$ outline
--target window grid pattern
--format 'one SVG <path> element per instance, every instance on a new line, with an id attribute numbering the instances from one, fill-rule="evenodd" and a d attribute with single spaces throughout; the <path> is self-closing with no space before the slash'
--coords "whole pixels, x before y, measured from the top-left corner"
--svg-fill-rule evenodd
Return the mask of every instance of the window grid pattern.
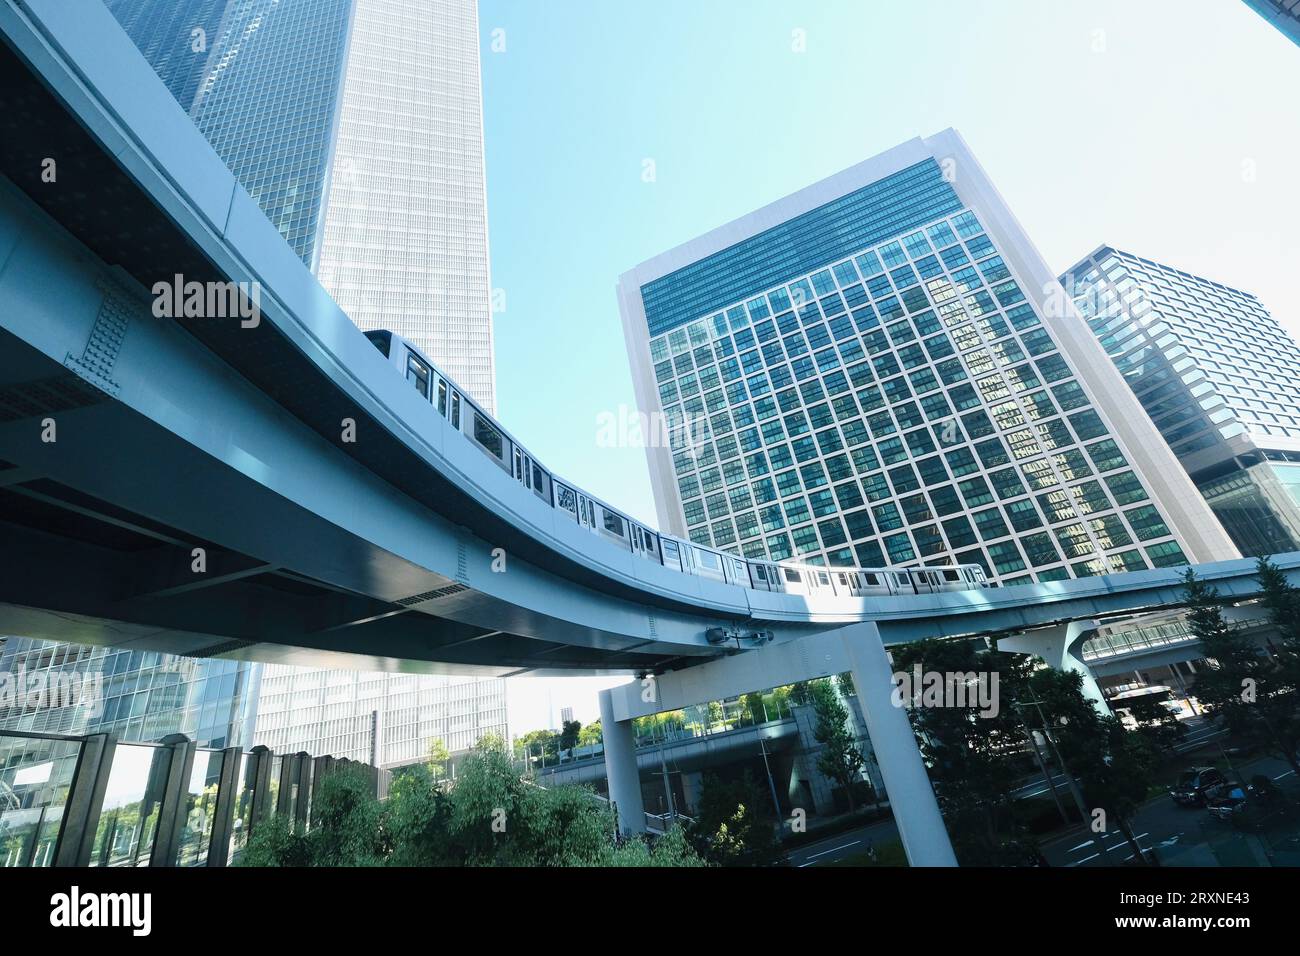
<path id="1" fill-rule="evenodd" d="M 287 3 L 276 0 L 231 0 L 190 114 L 197 125 L 237 179 L 308 267 L 314 264 L 336 117 L 353 0 L 315 0 L 311 3 Z"/>
<path id="2" fill-rule="evenodd" d="M 868 185 L 665 276 L 645 284 L 640 290 L 651 337 L 672 330 L 733 300 L 752 289 L 775 286 L 871 244 L 913 228 L 961 207 L 961 202 L 933 159 L 929 159 Z"/>
<path id="3" fill-rule="evenodd" d="M 1176 454 L 1183 458 L 1218 446 L 1224 459 L 1233 455 L 1226 442 L 1239 436 L 1266 448 L 1272 438 L 1300 439 L 1300 348 L 1254 296 L 1128 253 L 1104 247 L 1061 278 L 1092 330 Z"/>
<path id="4" fill-rule="evenodd" d="M 693 541 L 752 557 L 840 566 L 958 562 L 980 564 L 1000 583 L 1056 579 L 1185 563 L 1179 543 L 1084 393 L 1073 368 L 972 211 L 964 210 L 918 229 L 649 340 L 656 383 L 670 431 L 682 518 Z"/>
<path id="5" fill-rule="evenodd" d="M 0 640 L 0 673 L 26 676 L 29 685 L 50 687 L 55 680 L 79 682 L 98 674 L 103 698 L 96 706 L 0 706 L 0 729 L 74 735 L 113 731 L 124 741 L 155 742 L 168 734 L 183 733 L 203 747 L 252 746 L 251 728 L 256 700 L 256 665 L 232 660 L 189 658 L 157 653 L 10 637 Z"/>
<path id="6" fill-rule="evenodd" d="M 452 678 L 428 675 L 372 673 L 267 665 L 263 672 L 255 738 L 277 752 L 325 753 L 367 762 L 372 759 L 376 722 L 379 728 L 378 763 L 382 766 L 404 764 L 424 759 L 433 740 L 441 740 L 450 753 L 470 749 L 487 733 L 508 741 L 505 681 L 498 679 Z"/>

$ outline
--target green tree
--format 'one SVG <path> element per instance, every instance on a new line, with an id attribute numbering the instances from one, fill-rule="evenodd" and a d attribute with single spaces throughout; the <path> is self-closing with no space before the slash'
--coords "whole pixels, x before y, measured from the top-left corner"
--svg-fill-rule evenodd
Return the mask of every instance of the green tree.
<path id="1" fill-rule="evenodd" d="M 1032 658 L 989 650 L 977 641 L 926 640 L 894 648 L 894 665 L 899 672 L 911 675 L 919 664 L 922 673 L 952 675 L 967 688 L 964 702 L 955 695 L 942 706 L 911 706 L 908 713 L 958 857 L 966 865 L 1001 865 L 1021 861 L 1012 794 L 1026 769 L 1014 757 L 1024 748 L 1026 729 L 1013 702 L 1035 667 Z M 981 707 L 978 694 L 968 693 L 983 679 L 997 709 Z"/>
<path id="2" fill-rule="evenodd" d="M 577 746 L 581 732 L 581 723 L 575 720 L 563 722 L 557 743 L 559 751 L 570 751 Z"/>
<path id="3" fill-rule="evenodd" d="M 687 835 L 698 852 L 709 861 L 728 866 L 747 866 L 767 862 L 775 855 L 779 847 L 771 820 L 759 810 L 767 803 L 752 773 L 747 769 L 741 778 L 726 781 L 714 774 L 704 774 L 695 823 L 687 827 Z"/>
<path id="4" fill-rule="evenodd" d="M 587 747 L 602 743 L 603 739 L 600 720 L 596 720 L 582 727 L 579 734 L 578 743 L 579 747 Z"/>
<path id="5" fill-rule="evenodd" d="M 282 814 L 258 823 L 238 861 L 238 865 L 293 867 L 310 866 L 333 867 L 375 866 L 385 861 L 386 854 L 381 805 L 372 792 L 370 778 L 364 768 L 344 766 L 334 769 L 321 781 L 314 794 L 311 830 Z"/>
<path id="6" fill-rule="evenodd" d="M 742 698 L 744 706 L 749 716 L 752 723 L 757 724 L 763 723 L 765 719 L 765 712 L 764 708 L 763 695 L 757 692 L 752 692 L 747 694 Z"/>
<path id="7" fill-rule="evenodd" d="M 499 738 L 485 737 L 463 761 L 456 781 L 450 787 L 439 784 L 428 765 L 417 765 L 395 779 L 386 802 L 381 804 L 369 793 L 370 780 L 362 768 L 343 768 L 322 782 L 313 813 L 312 828 L 306 832 L 280 816 L 259 823 L 238 863 L 244 866 L 366 866 L 380 864 L 403 866 L 699 866 L 703 861 L 682 834 L 669 834 L 653 845 L 616 839 L 613 810 L 586 788 L 569 786 L 546 789 L 525 782 L 514 769 Z"/>
<path id="8" fill-rule="evenodd" d="M 447 767 L 450 757 L 449 753 L 442 739 L 432 739 L 429 744 L 426 762 L 433 780 L 440 780 L 445 779 L 447 772 Z"/>
<path id="9" fill-rule="evenodd" d="M 1202 704 L 1231 730 L 1287 761 L 1300 774 L 1297 748 L 1300 744 L 1300 721 L 1297 714 L 1296 644 L 1288 635 L 1294 623 L 1290 615 L 1295 602 L 1283 579 L 1280 586 L 1268 563 L 1260 561 L 1260 579 L 1264 589 L 1263 602 L 1277 622 L 1282 645 L 1276 658 L 1269 657 L 1237 628 L 1230 627 L 1223 618 L 1218 590 L 1198 578 L 1190 567 L 1184 577 L 1189 631 L 1199 639 L 1207 664 L 1199 669 L 1193 690 Z"/>
<path id="10" fill-rule="evenodd" d="M 1145 738 L 1154 750 L 1171 754 L 1188 733 L 1185 723 L 1179 720 L 1176 714 L 1162 702 L 1147 695 L 1125 703 L 1125 708 L 1137 725 L 1137 732 Z"/>
<path id="11" fill-rule="evenodd" d="M 418 765 L 392 780 L 386 807 L 384 825 L 389 851 L 388 863 L 397 866 L 449 866 L 464 861 L 464 854 L 450 827 L 453 808 L 452 798 L 429 767 Z"/>
<path id="12" fill-rule="evenodd" d="M 848 712 L 829 681 L 817 681 L 811 688 L 811 698 L 815 716 L 814 737 L 822 745 L 817 758 L 817 768 L 826 777 L 840 784 L 847 796 L 850 811 L 856 810 L 855 788 L 864 758 L 852 732 Z"/>
<path id="13" fill-rule="evenodd" d="M 1102 715 L 1082 690 L 1082 677 L 1079 673 L 1045 667 L 1034 672 L 1028 681 L 1028 692 L 1041 703 L 1042 712 L 1050 725 L 1043 730 L 1051 732 L 1069 773 L 1078 781 L 1086 807 L 1105 811 L 1108 825 L 1113 824 L 1120 830 L 1138 862 L 1145 863 L 1146 858 L 1133 832 L 1132 821 L 1149 789 L 1157 761 L 1155 751 L 1141 734 L 1127 731 L 1118 718 L 1111 714 Z"/>

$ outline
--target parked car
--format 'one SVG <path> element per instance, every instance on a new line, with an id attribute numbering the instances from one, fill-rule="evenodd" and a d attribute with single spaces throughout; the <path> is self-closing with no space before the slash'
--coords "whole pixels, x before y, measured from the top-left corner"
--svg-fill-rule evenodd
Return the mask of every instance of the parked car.
<path id="1" fill-rule="evenodd" d="M 1223 774 L 1214 767 L 1198 767 L 1186 770 L 1181 774 L 1179 780 L 1169 791 L 1171 798 L 1180 805 L 1191 807 L 1204 805 L 1207 793 L 1227 782 Z"/>
<path id="2" fill-rule="evenodd" d="M 1245 815 L 1251 802 L 1247 789 L 1238 784 L 1225 783 L 1213 789 L 1205 795 L 1205 806 L 1209 814 L 1216 819 L 1223 822 L 1235 822 Z"/>

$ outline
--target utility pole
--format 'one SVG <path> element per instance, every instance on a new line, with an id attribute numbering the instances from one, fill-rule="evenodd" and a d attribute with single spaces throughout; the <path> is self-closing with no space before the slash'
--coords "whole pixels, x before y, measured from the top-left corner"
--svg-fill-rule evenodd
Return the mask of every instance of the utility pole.
<path id="1" fill-rule="evenodd" d="M 1064 776 L 1082 820 L 1099 852 L 1100 858 L 1105 862 L 1107 849 L 1099 834 L 1092 828 L 1091 817 L 1086 807 L 1082 794 L 1049 729 L 1047 720 L 1042 708 L 1042 702 L 1037 700 L 1026 700 L 1014 704 L 1019 710 L 1026 705 L 1034 706 L 1042 723 L 1044 736 L 1052 750 Z"/>
<path id="2" fill-rule="evenodd" d="M 782 818 L 782 813 L 768 759 L 768 755 L 765 746 L 765 741 L 760 731 L 759 737 L 760 749 L 762 756 L 769 785 L 770 791 L 774 804 L 774 808 L 777 820 L 779 825 Z"/>
<path id="3" fill-rule="evenodd" d="M 1033 730 L 1023 723 L 1022 717 L 1022 724 L 1025 728 L 1026 735 L 1049 790 L 1063 822 L 1069 824 L 1069 817 L 1065 810 L 1052 775 L 1045 761 Z"/>

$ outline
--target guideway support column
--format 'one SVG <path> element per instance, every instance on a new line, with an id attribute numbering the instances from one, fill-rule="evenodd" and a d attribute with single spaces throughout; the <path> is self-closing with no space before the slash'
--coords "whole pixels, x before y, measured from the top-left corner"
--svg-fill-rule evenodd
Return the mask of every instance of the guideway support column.
<path id="1" fill-rule="evenodd" d="M 957 861 L 940 810 L 905 709 L 893 703 L 892 669 L 876 625 L 870 621 L 840 629 L 855 687 L 898 830 L 911 866 L 957 866 Z"/>
<path id="2" fill-rule="evenodd" d="M 1110 714 L 1110 708 L 1095 678 L 1082 659 L 1082 645 L 1098 631 L 1098 621 L 1085 620 L 1061 624 L 999 639 L 997 643 L 998 650 L 1030 654 L 1042 658 L 1050 667 L 1079 673 L 1083 680 L 1082 691 L 1103 716 Z"/>
<path id="3" fill-rule="evenodd" d="M 604 756 L 610 801 L 616 812 L 619 832 L 628 835 L 640 834 L 646 831 L 645 815 L 635 749 L 632 720 L 619 721 L 615 719 L 611 689 L 599 691 L 599 699 Z"/>

